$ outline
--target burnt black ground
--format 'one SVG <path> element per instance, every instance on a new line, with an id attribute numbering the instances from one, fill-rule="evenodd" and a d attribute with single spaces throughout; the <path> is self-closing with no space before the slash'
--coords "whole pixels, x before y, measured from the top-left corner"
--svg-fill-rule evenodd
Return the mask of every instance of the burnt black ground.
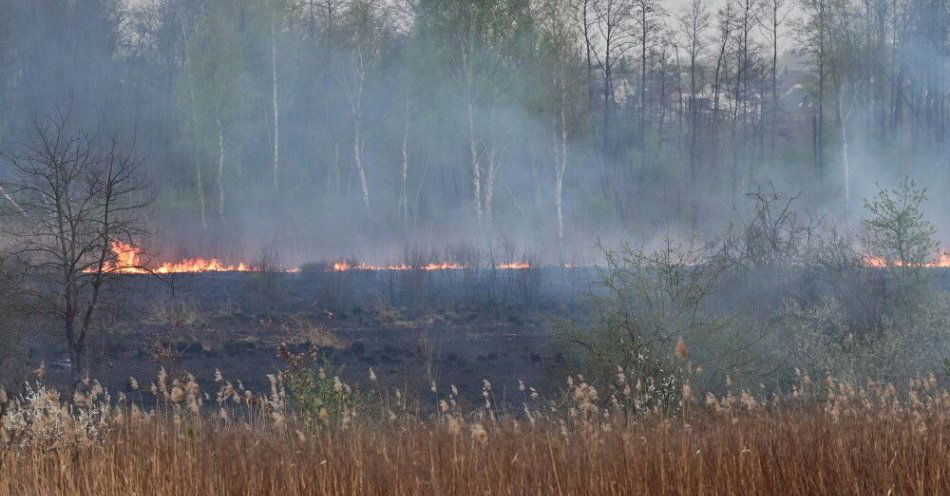
<path id="1" fill-rule="evenodd" d="M 87 362 L 90 374 L 114 393 L 129 392 L 130 375 L 146 386 L 162 366 L 176 374 L 190 371 L 210 390 L 216 370 L 258 392 L 268 387 L 266 375 L 286 368 L 287 364 L 276 356 L 279 343 L 286 342 L 295 353 L 317 346 L 325 366 L 339 370 L 346 381 L 368 389 L 368 370 L 373 367 L 383 387 L 398 388 L 427 405 L 435 405 L 429 389 L 433 379 L 443 395 L 449 385 L 456 385 L 464 399 L 479 403 L 483 378 L 491 381 L 498 402 L 518 409 L 523 394 L 518 389 L 518 379 L 549 397 L 562 390 L 568 368 L 552 333 L 552 319 L 569 317 L 583 322 L 587 316 L 586 296 L 598 287 L 596 268 L 419 272 L 328 272 L 318 267 L 296 274 L 274 273 L 224 273 L 118 277 L 104 302 L 97 332 L 91 337 Z M 44 362 L 49 381 L 65 390 L 71 389 L 68 355 L 58 322 L 48 318 L 35 320 L 12 369 L 0 378 L 0 384 L 13 389 L 36 378 L 29 373 Z M 940 270 L 937 288 L 950 291 L 950 270 Z"/>
<path id="2" fill-rule="evenodd" d="M 131 393 L 128 384 L 130 375 L 146 386 L 163 366 L 173 373 L 193 373 L 205 387 L 211 389 L 216 368 L 230 380 L 240 380 L 252 390 L 261 391 L 268 387 L 266 376 L 288 366 L 277 355 L 278 344 L 285 341 L 295 353 L 317 346 L 323 364 L 340 371 L 345 381 L 369 389 L 368 370 L 373 367 L 382 386 L 400 389 L 423 403 L 434 404 L 429 390 L 434 379 L 443 396 L 450 385 L 456 385 L 465 401 L 480 402 L 483 378 L 491 381 L 497 402 L 518 408 L 523 394 L 518 389 L 518 379 L 548 395 L 560 389 L 566 376 L 564 360 L 553 340 L 550 319 L 582 316 L 584 297 L 597 273 L 591 269 L 469 270 L 429 272 L 386 272 L 354 271 L 334 273 L 315 268 L 297 274 L 249 273 L 182 274 L 161 277 L 132 275 L 118 276 L 104 305 L 99 330 L 91 339 L 87 361 L 90 374 L 113 392 Z M 37 322 L 38 331 L 24 343 L 22 374 L 2 380 L 8 384 L 30 378 L 28 371 L 44 362 L 49 381 L 68 390 L 70 382 L 68 354 L 54 320 Z"/>

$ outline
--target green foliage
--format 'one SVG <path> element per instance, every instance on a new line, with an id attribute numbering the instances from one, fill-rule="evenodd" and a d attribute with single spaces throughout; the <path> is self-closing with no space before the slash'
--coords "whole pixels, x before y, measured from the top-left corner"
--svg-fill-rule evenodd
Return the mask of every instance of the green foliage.
<path id="1" fill-rule="evenodd" d="M 284 373 L 284 380 L 289 396 L 289 403 L 294 412 L 308 425 L 329 425 L 342 418 L 351 415 L 362 402 L 359 394 L 339 379 L 343 368 L 334 368 L 328 363 L 296 367 Z"/>
<path id="2" fill-rule="evenodd" d="M 895 317 L 883 316 L 872 331 L 855 324 L 850 314 L 855 310 L 833 296 L 825 298 L 818 304 L 806 307 L 791 303 L 786 310 L 784 324 L 792 337 L 790 342 L 795 362 L 804 369 L 848 380 L 858 381 L 873 378 L 903 383 L 917 375 L 940 369 L 942 360 L 946 366 L 946 351 L 950 342 L 947 330 L 950 325 L 950 298 L 944 293 L 933 299 L 928 308 L 906 309 Z"/>
<path id="3" fill-rule="evenodd" d="M 651 252 L 626 246 L 618 250 L 604 249 L 607 263 L 602 272 L 602 290 L 591 295 L 594 319 L 589 329 L 571 321 L 557 321 L 554 327 L 564 346 L 586 378 L 602 390 L 612 384 L 618 369 L 622 369 L 633 381 L 650 391 L 649 397 L 637 399 L 642 405 L 671 406 L 680 400 L 680 384 L 688 368 L 682 357 L 672 356 L 680 340 L 695 352 L 690 357 L 693 365 L 717 369 L 729 366 L 736 351 L 731 317 L 715 312 L 710 303 L 724 267 L 708 250 L 689 244 L 678 244 L 668 239 L 661 248 Z"/>
<path id="4" fill-rule="evenodd" d="M 911 179 L 905 179 L 894 190 L 879 189 L 875 196 L 864 202 L 870 217 L 864 221 L 864 259 L 851 248 L 851 241 L 833 229 L 823 233 L 806 260 L 813 268 L 819 289 L 815 298 L 788 299 L 780 325 L 789 333 L 793 360 L 798 366 L 817 372 L 852 378 L 873 377 L 899 381 L 939 367 L 949 345 L 947 329 L 950 324 L 950 298 L 934 286 L 933 271 L 925 266 L 934 260 L 938 247 L 934 239 L 935 229 L 923 214 L 922 206 L 927 197 L 925 189 L 917 187 Z"/>
<path id="5" fill-rule="evenodd" d="M 926 188 L 917 186 L 913 179 L 905 178 L 895 189 L 889 190 L 879 187 L 873 198 L 864 200 L 864 205 L 871 217 L 863 221 L 866 231 L 866 244 L 870 255 L 881 258 L 889 267 L 920 267 L 932 262 L 937 254 L 939 246 L 935 239 L 936 230 L 933 224 L 925 218 L 922 208 L 923 203 L 928 199 Z"/>

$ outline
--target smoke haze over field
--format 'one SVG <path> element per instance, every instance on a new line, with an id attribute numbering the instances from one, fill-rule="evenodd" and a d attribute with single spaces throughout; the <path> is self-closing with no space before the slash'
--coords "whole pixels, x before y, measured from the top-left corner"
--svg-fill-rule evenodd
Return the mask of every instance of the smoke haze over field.
<path id="1" fill-rule="evenodd" d="M 31 122 L 67 112 L 74 128 L 136 144 L 159 194 L 148 221 L 154 234 L 145 244 L 164 258 L 207 255 L 246 260 L 272 248 L 288 264 L 352 257 L 373 262 L 399 260 L 414 250 L 446 258 L 466 247 L 492 252 L 500 259 L 536 256 L 547 262 L 585 262 L 596 241 L 649 243 L 666 235 L 713 237 L 745 206 L 744 194 L 768 182 L 787 194 L 801 194 L 800 207 L 855 228 L 863 216 L 862 199 L 908 175 L 930 190 L 926 208 L 945 243 L 950 243 L 950 152 L 947 133 L 950 116 L 950 10 L 946 1 L 762 0 L 686 1 L 668 5 L 654 0 L 400 0 L 388 3 L 369 0 L 94 0 L 0 0 L 0 151 L 29 138 Z"/>

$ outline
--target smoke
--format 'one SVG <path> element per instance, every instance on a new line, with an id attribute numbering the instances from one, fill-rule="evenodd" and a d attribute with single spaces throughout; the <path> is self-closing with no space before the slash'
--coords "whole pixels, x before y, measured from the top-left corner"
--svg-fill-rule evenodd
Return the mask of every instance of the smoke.
<path id="1" fill-rule="evenodd" d="M 783 100 L 778 120 L 770 121 L 769 50 L 755 25 L 748 28 L 757 42 L 743 45 L 737 31 L 728 39 L 720 72 L 720 114 L 712 111 L 717 59 L 713 41 L 704 42 L 698 61 L 696 95 L 689 96 L 690 67 L 673 10 L 650 37 L 643 82 L 634 5 L 618 27 L 634 48 L 617 53 L 608 77 L 604 41 L 594 35 L 589 73 L 581 14 L 568 2 L 429 2 L 308 1 L 232 3 L 208 0 L 70 1 L 0 0 L 0 102 L 0 131 L 5 145 L 25 138 L 30 120 L 68 107 L 79 127 L 139 141 L 160 194 L 152 216 L 153 237 L 145 242 L 164 257 L 210 256 L 246 260 L 275 247 L 288 265 L 347 257 L 374 262 L 401 260 L 412 250 L 445 257 L 465 246 L 514 258 L 537 257 L 549 264 L 589 260 L 598 239 L 609 245 L 629 240 L 648 245 L 669 235 L 713 237 L 746 207 L 743 194 L 767 182 L 789 194 L 798 194 L 809 210 L 856 228 L 862 216 L 862 199 L 908 175 L 931 190 L 928 210 L 944 241 L 950 241 L 946 124 L 948 63 L 946 41 L 935 41 L 923 2 L 909 2 L 900 14 L 901 26 L 865 35 L 870 22 L 854 2 L 829 13 L 820 151 L 814 148 L 818 82 L 814 57 L 796 52 L 797 27 L 785 25 L 780 51 L 804 64 L 784 63 L 779 83 Z M 563 237 L 557 235 L 556 168 L 562 130 L 568 139 L 563 194 Z M 703 38 L 712 38 L 718 26 L 711 6 Z M 471 148 L 481 176 L 477 188 Z M 647 101 L 637 99 L 642 82 Z"/>

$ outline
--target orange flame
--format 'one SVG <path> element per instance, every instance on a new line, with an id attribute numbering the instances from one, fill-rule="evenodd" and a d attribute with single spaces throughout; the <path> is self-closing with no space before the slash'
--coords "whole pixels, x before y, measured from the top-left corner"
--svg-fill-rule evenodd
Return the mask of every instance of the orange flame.
<path id="1" fill-rule="evenodd" d="M 458 263 L 448 262 L 443 262 L 441 263 L 429 263 L 422 266 L 422 270 L 428 271 L 447 270 L 459 270 L 464 269 L 467 267 Z"/>
<path id="2" fill-rule="evenodd" d="M 898 267 L 905 266 L 902 261 L 896 260 L 889 263 L 884 257 L 873 256 L 869 255 L 864 255 L 862 258 L 864 264 L 869 267 L 876 268 L 883 268 L 891 266 Z M 950 252 L 940 253 L 936 260 L 922 264 L 920 267 L 931 268 L 950 268 Z"/>
<path id="3" fill-rule="evenodd" d="M 524 261 L 517 262 L 505 263 L 498 265 L 498 268 L 504 270 L 523 270 L 532 268 L 530 262 Z"/>
<path id="4" fill-rule="evenodd" d="M 184 273 L 217 272 L 238 272 L 256 271 L 257 269 L 243 262 L 237 265 L 228 265 L 217 259 L 191 258 L 173 262 L 166 262 L 152 269 L 145 267 L 142 262 L 142 251 L 140 247 L 120 241 L 113 240 L 110 247 L 115 256 L 115 260 L 104 263 L 103 272 L 127 274 L 143 274 L 154 273 L 161 274 Z M 95 269 L 88 269 L 89 273 Z"/>
<path id="5" fill-rule="evenodd" d="M 387 270 L 392 271 L 406 271 L 411 270 L 412 267 L 404 264 L 400 265 L 375 265 L 360 263 L 352 264 L 344 260 L 333 264 L 333 271 L 338 272 L 342 272 L 351 270 L 364 271 L 383 271 Z"/>

